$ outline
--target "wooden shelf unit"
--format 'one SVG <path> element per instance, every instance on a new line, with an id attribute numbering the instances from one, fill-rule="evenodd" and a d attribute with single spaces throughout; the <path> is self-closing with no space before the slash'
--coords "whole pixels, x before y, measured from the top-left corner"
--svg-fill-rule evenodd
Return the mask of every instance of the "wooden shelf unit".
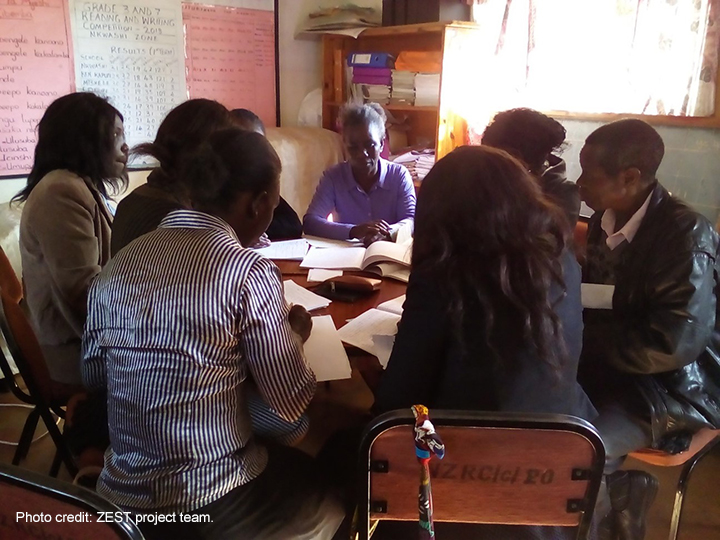
<path id="1" fill-rule="evenodd" d="M 386 109 L 396 115 L 407 119 L 409 125 L 408 144 L 434 144 L 438 159 L 467 142 L 467 124 L 457 110 L 458 93 L 466 93 L 471 100 L 470 92 L 474 92 L 468 72 L 473 69 L 472 59 L 475 54 L 472 41 L 477 43 L 479 32 L 476 24 L 465 22 L 440 22 L 388 27 L 372 28 L 364 31 L 357 39 L 348 36 L 328 35 L 323 36 L 323 127 L 336 130 L 337 116 L 341 105 L 347 102 L 346 60 L 349 54 L 355 52 L 386 52 L 396 56 L 403 51 L 440 51 L 442 56 L 440 100 L 437 107 L 397 105 L 386 105 Z"/>

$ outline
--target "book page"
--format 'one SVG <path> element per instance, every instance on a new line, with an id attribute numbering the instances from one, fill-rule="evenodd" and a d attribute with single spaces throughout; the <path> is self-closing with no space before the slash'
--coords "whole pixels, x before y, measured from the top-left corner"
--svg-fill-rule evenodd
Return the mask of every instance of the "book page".
<path id="1" fill-rule="evenodd" d="M 596 309 L 612 309 L 612 302 L 615 286 L 612 285 L 581 283 L 581 300 L 583 308 Z"/>
<path id="2" fill-rule="evenodd" d="M 410 268 L 401 264 L 389 262 L 378 263 L 366 268 L 366 270 L 375 273 L 384 277 L 395 279 L 404 283 L 408 283 L 410 275 Z"/>
<path id="3" fill-rule="evenodd" d="M 360 270 L 365 252 L 365 248 L 359 247 L 333 248 L 322 248 L 312 247 L 303 260 L 300 265 L 301 268 L 311 268 Z"/>
<path id="4" fill-rule="evenodd" d="M 307 311 L 311 311 L 329 306 L 331 301 L 310 291 L 290 280 L 283 281 L 285 300 L 290 305 L 302 305 Z"/>
<path id="5" fill-rule="evenodd" d="M 313 325 L 312 332 L 308 340 L 304 345 L 304 352 L 307 363 L 315 374 L 318 382 L 333 380 L 346 379 L 351 378 L 351 368 L 347 354 L 330 315 L 313 317 Z"/>
<path id="6" fill-rule="evenodd" d="M 402 316 L 403 310 L 403 305 L 407 296 L 403 294 L 397 298 L 384 302 L 377 306 L 378 310 L 384 311 L 398 315 Z"/>
<path id="7" fill-rule="evenodd" d="M 308 250 L 309 246 L 308 242 L 304 239 L 296 239 L 294 240 L 277 241 L 271 242 L 270 246 L 255 250 L 266 258 L 278 260 L 302 260 L 305 256 Z"/>
<path id="8" fill-rule="evenodd" d="M 342 341 L 348 344 L 359 348 L 377 357 L 383 367 L 387 365 L 391 354 L 395 336 L 397 332 L 397 325 L 402 317 L 398 315 L 377 309 L 370 309 L 343 326 L 338 332 Z"/>
<path id="9" fill-rule="evenodd" d="M 393 262 L 403 264 L 409 266 L 411 261 L 411 246 L 407 245 L 400 245 L 392 242 L 382 241 L 378 241 L 370 245 L 366 250 L 365 256 L 362 262 L 362 269 L 370 265 L 379 262 Z"/>

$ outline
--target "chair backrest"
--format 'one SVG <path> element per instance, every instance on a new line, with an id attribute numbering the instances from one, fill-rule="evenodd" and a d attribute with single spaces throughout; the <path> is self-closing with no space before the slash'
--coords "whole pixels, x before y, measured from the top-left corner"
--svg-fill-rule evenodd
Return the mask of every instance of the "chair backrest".
<path id="1" fill-rule="evenodd" d="M 143 536 L 135 524 L 127 519 L 120 509 L 95 493 L 76 486 L 5 464 L 0 464 L 0 491 L 3 495 L 3 503 L 0 507 L 0 538 L 11 538 L 15 540 L 34 540 L 38 538 L 58 538 L 80 540 L 142 540 Z M 109 516 L 111 523 L 101 522 L 99 516 Z M 69 521 L 68 516 L 74 520 Z"/>
<path id="2" fill-rule="evenodd" d="M 18 303 L 14 301 L 10 295 L 6 294 L 5 289 L 0 289 L 0 329 L 6 342 L 7 347 L 15 362 L 19 371 L 25 382 L 31 395 L 42 398 L 48 406 L 54 401 L 53 387 L 45 359 L 33 329 L 24 312 Z"/>
<path id="3" fill-rule="evenodd" d="M 0 291 L 8 297 L 10 301 L 19 304 L 23 296 L 23 290 L 21 285 L 4 250 L 0 246 Z M 0 370 L 8 382 L 12 392 L 21 400 L 27 403 L 32 403 L 32 398 L 15 383 L 14 376 L 14 372 L 9 360 L 5 356 L 4 349 L 0 354 Z"/>
<path id="4" fill-rule="evenodd" d="M 571 416 L 540 414 L 491 413 L 430 410 L 431 419 L 447 448 L 444 460 L 432 459 L 430 467 L 435 520 L 468 523 L 568 526 L 578 527 L 578 539 L 587 534 L 601 480 L 606 452 L 599 435 L 589 423 Z M 367 538 L 368 519 L 418 521 L 418 503 L 419 465 L 415 457 L 413 429 L 414 418 L 409 409 L 387 413 L 377 418 L 365 431 L 361 445 L 360 502 L 367 502 L 367 516 L 359 518 L 360 538 Z"/>
<path id="5" fill-rule="evenodd" d="M 4 250 L 0 246 L 0 288 L 8 297 L 12 301 L 17 304 L 19 304 L 23 297 L 23 289 L 21 283 L 16 274 Z"/>

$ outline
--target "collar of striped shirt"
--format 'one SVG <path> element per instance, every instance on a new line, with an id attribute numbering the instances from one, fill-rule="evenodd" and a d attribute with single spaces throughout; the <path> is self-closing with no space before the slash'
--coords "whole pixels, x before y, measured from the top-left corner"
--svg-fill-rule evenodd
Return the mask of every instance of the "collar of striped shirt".
<path id="1" fill-rule="evenodd" d="M 236 233 L 229 224 L 219 217 L 203 212 L 195 210 L 176 210 L 169 213 L 160 223 L 157 227 L 168 228 L 207 229 L 215 229 L 225 231 L 234 239 L 240 243 Z"/>

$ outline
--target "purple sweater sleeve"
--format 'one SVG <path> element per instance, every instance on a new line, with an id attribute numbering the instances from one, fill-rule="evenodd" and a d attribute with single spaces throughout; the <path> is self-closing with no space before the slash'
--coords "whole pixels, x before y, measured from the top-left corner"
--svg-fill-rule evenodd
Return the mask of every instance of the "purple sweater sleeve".
<path id="1" fill-rule="evenodd" d="M 335 193 L 336 181 L 336 177 L 329 173 L 335 172 L 339 173 L 337 167 L 324 172 L 316 191 L 305 215 L 303 221 L 304 232 L 309 235 L 312 235 L 335 239 L 344 240 L 349 238 L 350 231 L 354 226 L 353 224 L 329 222 L 326 217 L 335 210 L 336 204 L 336 197 Z"/>
<path id="2" fill-rule="evenodd" d="M 409 171 L 403 166 L 399 166 L 397 171 L 399 176 L 401 176 L 401 181 L 398 188 L 399 192 L 397 200 L 397 207 L 396 212 L 397 218 L 397 222 L 391 225 L 391 231 L 393 238 L 402 227 L 408 227 L 413 228 L 416 203 L 416 195 L 414 185 Z"/>

